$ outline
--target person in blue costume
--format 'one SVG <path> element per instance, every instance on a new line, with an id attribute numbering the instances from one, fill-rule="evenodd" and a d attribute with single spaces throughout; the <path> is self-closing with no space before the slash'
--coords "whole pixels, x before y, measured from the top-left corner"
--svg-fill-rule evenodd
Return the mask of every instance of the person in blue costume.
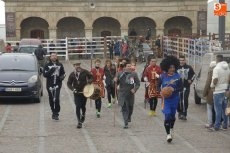
<path id="1" fill-rule="evenodd" d="M 161 74 L 159 80 L 159 90 L 163 89 L 165 87 L 170 87 L 170 88 L 172 92 L 171 96 L 167 97 L 163 97 L 162 104 L 162 113 L 163 111 L 165 117 L 164 124 L 165 129 L 167 134 L 167 142 L 171 142 L 173 138 L 173 129 L 176 118 L 175 117 L 176 112 L 179 101 L 179 92 L 183 91 L 182 90 L 182 81 L 180 76 L 177 72 L 177 70 L 180 64 L 179 59 L 173 56 L 166 56 L 168 57 L 164 58 L 160 64 L 161 69 L 165 72 Z"/>

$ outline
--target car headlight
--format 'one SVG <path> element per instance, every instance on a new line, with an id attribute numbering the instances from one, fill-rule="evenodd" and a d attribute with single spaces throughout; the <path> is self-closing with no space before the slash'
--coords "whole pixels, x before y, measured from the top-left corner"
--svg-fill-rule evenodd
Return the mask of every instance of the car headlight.
<path id="1" fill-rule="evenodd" d="M 36 75 L 34 75 L 28 79 L 28 83 L 36 83 L 38 79 L 38 76 Z"/>

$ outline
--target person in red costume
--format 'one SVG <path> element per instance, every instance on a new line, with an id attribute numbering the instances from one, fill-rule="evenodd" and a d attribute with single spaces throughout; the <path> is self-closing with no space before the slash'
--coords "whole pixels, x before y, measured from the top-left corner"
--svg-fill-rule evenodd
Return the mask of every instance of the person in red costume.
<path id="1" fill-rule="evenodd" d="M 160 94 L 157 89 L 159 77 L 162 72 L 161 68 L 156 64 L 157 62 L 156 58 L 154 57 L 153 56 L 150 60 L 150 64 L 149 65 L 144 72 L 144 81 L 146 82 L 147 86 L 147 93 L 149 101 L 150 106 L 150 110 L 149 115 L 152 116 L 156 116 L 156 109 L 158 101 L 158 98 L 160 98 Z"/>
<path id="2" fill-rule="evenodd" d="M 101 65 L 101 61 L 100 59 L 96 59 L 95 62 L 95 68 L 93 68 L 92 67 L 91 72 L 93 76 L 93 83 L 99 87 L 100 87 L 100 96 L 99 98 L 95 100 L 96 111 L 96 115 L 99 119 L 100 117 L 100 115 L 102 102 L 101 98 L 104 98 L 105 96 L 105 92 L 103 80 L 104 80 L 104 69 L 100 67 Z"/>

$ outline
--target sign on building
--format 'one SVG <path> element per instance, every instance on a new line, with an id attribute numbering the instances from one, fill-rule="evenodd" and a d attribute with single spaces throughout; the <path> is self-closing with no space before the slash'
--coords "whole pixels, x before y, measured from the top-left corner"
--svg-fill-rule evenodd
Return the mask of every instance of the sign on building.
<path id="1" fill-rule="evenodd" d="M 15 17 L 15 13 L 13 12 L 6 12 L 5 16 L 6 14 L 5 20 L 7 21 L 5 22 L 6 26 L 6 37 L 16 37 L 16 32 Z"/>

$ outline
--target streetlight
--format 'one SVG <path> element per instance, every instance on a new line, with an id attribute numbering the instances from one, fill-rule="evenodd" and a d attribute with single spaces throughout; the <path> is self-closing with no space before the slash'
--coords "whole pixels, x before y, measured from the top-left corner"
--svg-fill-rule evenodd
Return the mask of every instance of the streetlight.
<path id="1" fill-rule="evenodd" d="M 223 42 L 222 43 L 222 47 L 224 48 L 225 44 L 225 16 L 219 16 L 219 41 Z M 225 3 L 225 0 L 219 0 L 219 3 Z"/>

